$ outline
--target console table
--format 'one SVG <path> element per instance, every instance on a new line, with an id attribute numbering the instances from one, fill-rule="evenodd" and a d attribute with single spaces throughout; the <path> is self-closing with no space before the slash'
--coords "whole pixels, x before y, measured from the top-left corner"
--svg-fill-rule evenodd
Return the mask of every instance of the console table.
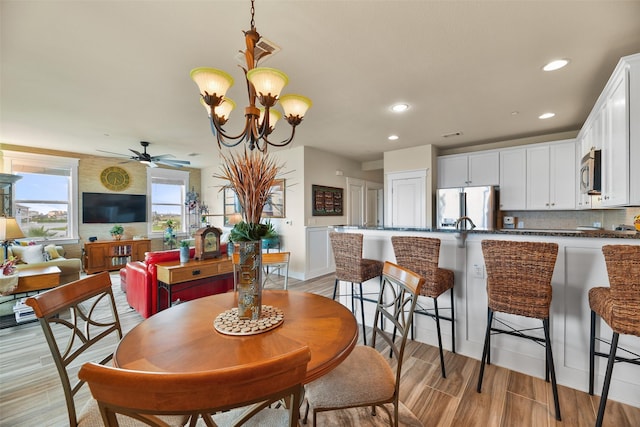
<path id="1" fill-rule="evenodd" d="M 168 307 L 171 306 L 172 287 L 178 287 L 177 291 L 196 286 L 200 286 L 204 283 L 199 279 L 228 276 L 233 275 L 233 264 L 231 259 L 225 255 L 219 258 L 200 260 L 191 260 L 187 263 L 181 264 L 177 261 L 157 264 L 157 280 L 158 284 L 157 301 L 157 309 L 159 313 L 161 309 L 161 290 L 165 290 L 167 294 Z"/>

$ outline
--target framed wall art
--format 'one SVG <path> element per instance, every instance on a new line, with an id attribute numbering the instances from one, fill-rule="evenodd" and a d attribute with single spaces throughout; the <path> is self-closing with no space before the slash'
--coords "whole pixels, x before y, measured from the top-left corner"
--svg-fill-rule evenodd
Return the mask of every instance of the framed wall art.
<path id="1" fill-rule="evenodd" d="M 343 190 L 344 189 L 340 188 L 316 185 L 312 185 L 312 216 L 342 216 L 344 211 L 343 208 L 344 205 Z"/>
<path id="2" fill-rule="evenodd" d="M 262 214 L 262 218 L 285 218 L 285 179 L 276 179 L 271 189 L 269 199 L 265 205 Z M 224 187 L 224 226 L 231 226 L 240 221 L 242 217 L 242 208 L 234 190 L 230 187 Z"/>

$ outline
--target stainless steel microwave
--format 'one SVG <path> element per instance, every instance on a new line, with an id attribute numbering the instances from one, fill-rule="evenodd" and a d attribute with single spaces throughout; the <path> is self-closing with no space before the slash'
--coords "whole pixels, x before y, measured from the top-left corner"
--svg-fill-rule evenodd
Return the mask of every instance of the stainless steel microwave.
<path id="1" fill-rule="evenodd" d="M 580 176 L 580 190 L 582 194 L 597 195 L 601 194 L 601 150 L 591 149 L 589 153 L 584 156 L 581 161 Z"/>

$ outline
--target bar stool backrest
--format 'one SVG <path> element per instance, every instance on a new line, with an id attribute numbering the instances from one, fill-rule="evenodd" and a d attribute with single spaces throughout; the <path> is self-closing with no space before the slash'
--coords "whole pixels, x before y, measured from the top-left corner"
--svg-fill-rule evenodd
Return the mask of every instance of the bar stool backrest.
<path id="1" fill-rule="evenodd" d="M 330 232 L 329 235 L 332 247 L 336 269 L 335 276 L 340 280 L 347 282 L 363 282 L 361 264 L 362 266 L 363 240 L 363 235 L 358 233 L 348 233 Z"/>
<path id="2" fill-rule="evenodd" d="M 548 318 L 552 294 L 551 282 L 558 251 L 558 245 L 554 243 L 493 240 L 482 240 L 482 248 L 487 274 L 487 290 L 489 302 L 489 308 L 496 311 L 540 319 Z"/>
<path id="3" fill-rule="evenodd" d="M 611 290 L 611 296 L 614 304 L 612 312 L 611 327 L 616 333 L 640 336 L 640 246 L 630 245 L 607 245 L 602 248 L 606 264 Z"/>

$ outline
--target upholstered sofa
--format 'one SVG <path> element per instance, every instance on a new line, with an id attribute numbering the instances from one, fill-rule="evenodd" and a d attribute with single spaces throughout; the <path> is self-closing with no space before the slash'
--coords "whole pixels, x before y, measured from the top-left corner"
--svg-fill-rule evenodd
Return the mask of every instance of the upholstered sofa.
<path id="1" fill-rule="evenodd" d="M 165 251 L 147 252 L 144 261 L 128 262 L 125 268 L 120 271 L 122 289 L 126 294 L 129 305 L 145 318 L 157 313 L 157 304 L 158 288 L 156 264 L 179 260 L 179 249 Z M 172 300 L 187 301 L 214 294 L 226 292 L 233 289 L 233 278 L 229 276 L 220 279 L 214 278 L 199 279 L 193 282 L 198 285 L 182 290 L 172 290 Z M 161 310 L 167 307 L 166 297 L 161 299 Z M 221 244 L 222 253 L 226 254 L 226 244 Z M 191 247 L 190 254 L 193 259 L 195 249 Z"/>
<path id="2" fill-rule="evenodd" d="M 38 267 L 55 266 L 59 267 L 61 271 L 60 280 L 60 284 L 65 284 L 80 278 L 82 267 L 82 261 L 78 258 L 64 258 L 64 250 L 62 246 L 50 245 L 37 244 L 33 245 L 10 245 L 7 250 L 9 257 L 14 256 L 18 258 L 18 263 L 15 267 L 18 269 Z M 4 251 L 0 251 L 0 258 L 4 259 Z"/>

